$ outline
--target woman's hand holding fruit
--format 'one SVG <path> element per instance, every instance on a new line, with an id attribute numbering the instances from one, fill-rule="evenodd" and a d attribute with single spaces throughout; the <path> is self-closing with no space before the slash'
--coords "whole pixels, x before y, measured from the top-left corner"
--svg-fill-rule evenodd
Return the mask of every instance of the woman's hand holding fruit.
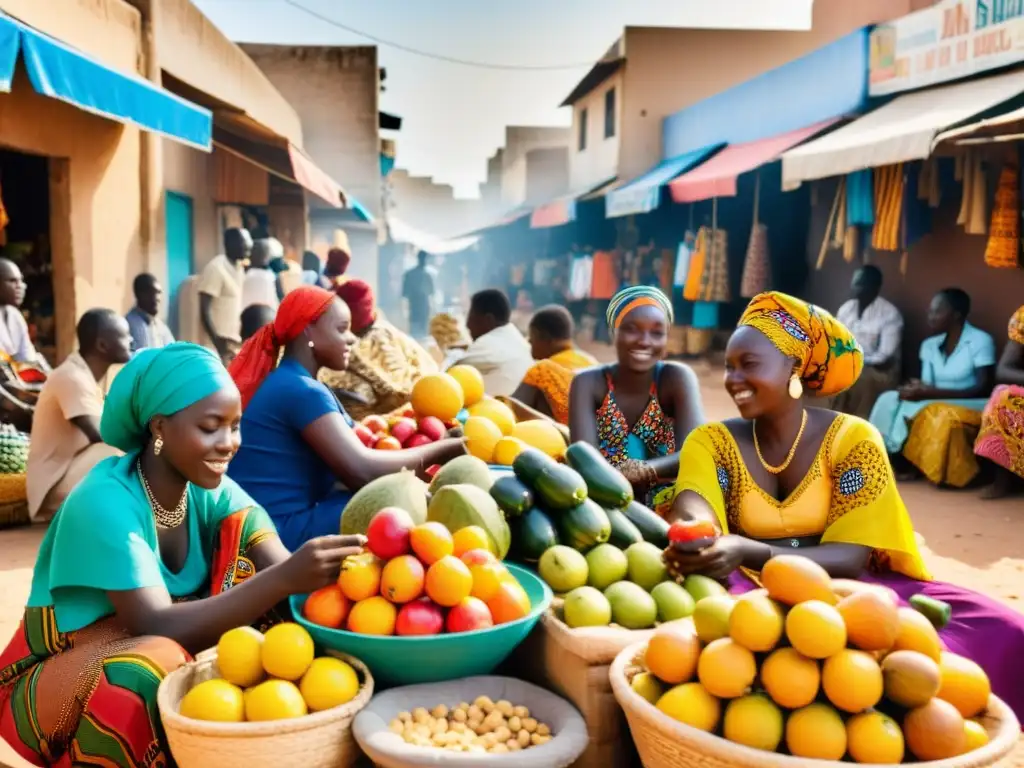
<path id="1" fill-rule="evenodd" d="M 366 543 L 366 537 L 361 535 L 333 535 L 314 538 L 307 542 L 280 565 L 284 584 L 289 594 L 303 594 L 313 592 L 329 584 L 335 583 L 338 579 L 343 561 L 350 556 L 359 554 Z"/>

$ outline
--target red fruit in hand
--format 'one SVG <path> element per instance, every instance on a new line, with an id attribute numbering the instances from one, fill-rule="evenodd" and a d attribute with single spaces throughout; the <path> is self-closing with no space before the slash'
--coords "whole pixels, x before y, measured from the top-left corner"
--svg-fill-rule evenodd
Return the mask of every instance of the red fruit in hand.
<path id="1" fill-rule="evenodd" d="M 403 448 L 414 448 L 430 444 L 434 441 L 428 436 L 421 433 L 415 433 L 408 438 L 403 444 Z"/>
<path id="2" fill-rule="evenodd" d="M 443 421 L 435 417 L 425 417 L 419 420 L 418 427 L 418 431 L 431 439 L 431 441 L 437 441 L 442 439 L 447 431 Z"/>
<path id="3" fill-rule="evenodd" d="M 711 538 L 715 538 L 716 534 L 715 529 L 712 523 L 704 520 L 698 521 L 676 521 L 669 527 L 668 536 L 671 543 L 685 543 L 702 539 Z"/>
<path id="4" fill-rule="evenodd" d="M 377 434 L 386 433 L 388 429 L 388 423 L 383 417 L 375 415 L 367 416 L 363 421 L 363 425 L 367 427 L 373 434 Z"/>
<path id="5" fill-rule="evenodd" d="M 372 447 L 376 440 L 375 434 L 366 426 L 362 424 L 357 424 L 353 429 L 354 432 L 363 444 L 368 447 Z"/>
<path id="6" fill-rule="evenodd" d="M 398 419 L 393 422 L 390 428 L 390 434 L 403 446 L 417 431 L 417 426 L 415 420 L 403 418 Z"/>

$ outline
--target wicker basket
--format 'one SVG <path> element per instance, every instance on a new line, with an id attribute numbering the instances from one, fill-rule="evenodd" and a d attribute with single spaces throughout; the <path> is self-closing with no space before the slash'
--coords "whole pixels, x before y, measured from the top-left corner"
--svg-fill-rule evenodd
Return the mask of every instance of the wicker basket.
<path id="1" fill-rule="evenodd" d="M 797 758 L 741 746 L 671 719 L 631 689 L 631 676 L 637 672 L 646 641 L 627 646 L 617 657 L 610 668 L 611 685 L 617 700 L 624 711 L 644 768 L 676 768 L 681 765 L 690 768 L 838 768 L 841 764 L 836 762 Z M 986 715 L 982 720 L 991 740 L 985 747 L 952 759 L 912 764 L 919 768 L 979 768 L 1001 765 L 1003 759 L 1012 751 L 1020 736 L 1020 726 L 1014 714 L 1003 701 L 992 695 Z"/>
<path id="2" fill-rule="evenodd" d="M 159 710 L 171 753 L 179 768 L 206 768 L 217 763 L 243 765 L 247 768 L 341 768 L 354 765 L 362 755 L 352 735 L 351 726 L 355 717 L 369 702 L 373 694 L 374 682 L 370 672 L 361 661 L 340 653 L 326 652 L 344 660 L 354 668 L 363 683 L 355 699 L 345 705 L 296 719 L 256 723 L 227 723 L 205 722 L 182 717 L 178 712 L 181 700 L 189 690 L 200 683 L 217 676 L 215 651 L 201 653 L 197 660 L 173 672 L 162 681 L 157 696 Z"/>
<path id="3" fill-rule="evenodd" d="M 28 525 L 30 521 L 29 511 L 27 501 L 26 476 L 23 472 L 18 474 L 0 474 L 0 529 L 24 525 Z"/>

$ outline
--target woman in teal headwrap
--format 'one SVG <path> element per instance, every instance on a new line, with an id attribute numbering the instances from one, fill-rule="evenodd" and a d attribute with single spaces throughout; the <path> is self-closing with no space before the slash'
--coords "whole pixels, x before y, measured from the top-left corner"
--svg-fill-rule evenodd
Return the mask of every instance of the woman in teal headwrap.
<path id="1" fill-rule="evenodd" d="M 141 351 L 115 378 L 100 421 L 103 440 L 126 453 L 99 463 L 71 493 L 54 518 L 40 548 L 24 618 L 12 641 L 0 655 L 0 735 L 21 757 L 35 765 L 99 764 L 122 768 L 172 764 L 163 740 L 155 699 L 160 680 L 200 650 L 212 646 L 226 629 L 259 622 L 290 594 L 311 591 L 336 580 L 342 559 L 358 550 L 363 538 L 333 536 L 312 540 L 292 556 L 282 546 L 268 517 L 224 472 L 239 446 L 240 396 L 220 361 L 208 350 L 185 342 Z"/>
<path id="2" fill-rule="evenodd" d="M 598 447 L 604 456 L 624 474 L 649 503 L 654 503 L 654 490 L 672 481 L 678 473 L 678 449 L 692 430 L 704 422 L 697 377 L 688 366 L 677 362 L 664 362 L 669 329 L 674 321 L 671 300 L 659 289 L 648 286 L 633 286 L 622 290 L 610 302 L 606 317 L 617 355 L 617 364 L 584 370 L 575 376 L 570 389 L 569 422 L 572 440 L 586 442 Z"/>

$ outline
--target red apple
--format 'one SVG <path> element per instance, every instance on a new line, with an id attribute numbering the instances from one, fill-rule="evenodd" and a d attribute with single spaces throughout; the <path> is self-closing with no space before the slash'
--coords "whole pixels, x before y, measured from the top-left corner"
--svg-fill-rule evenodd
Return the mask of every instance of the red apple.
<path id="1" fill-rule="evenodd" d="M 438 635 L 444 630 L 444 614 L 442 609 L 425 596 L 402 606 L 398 613 L 395 626 L 396 634 L 400 636 L 423 635 Z"/>
<path id="2" fill-rule="evenodd" d="M 378 512 L 371 520 L 367 530 L 367 547 L 374 555 L 383 560 L 388 560 L 410 553 L 410 533 L 415 524 L 410 515 L 404 510 L 394 507 L 386 507 Z"/>
<path id="3" fill-rule="evenodd" d="M 471 596 L 465 598 L 459 603 L 450 609 L 446 622 L 446 628 L 449 633 L 455 633 L 479 630 L 488 628 L 494 625 L 492 616 L 486 604 L 480 599 Z"/>
<path id="4" fill-rule="evenodd" d="M 399 443 L 404 445 L 409 438 L 417 432 L 417 426 L 414 420 L 402 417 L 396 420 L 391 424 L 390 433 Z"/>
<path id="5" fill-rule="evenodd" d="M 465 552 L 460 558 L 467 567 L 471 567 L 475 565 L 480 565 L 499 562 L 494 554 L 488 550 L 479 548 Z"/>
<path id="6" fill-rule="evenodd" d="M 368 427 L 363 424 L 356 424 L 353 430 L 356 435 L 365 446 L 371 447 L 375 441 L 375 435 Z"/>
<path id="7" fill-rule="evenodd" d="M 374 434 L 379 434 L 386 433 L 388 428 L 387 422 L 382 416 L 372 415 L 367 417 L 363 420 L 363 424 Z"/>
<path id="8" fill-rule="evenodd" d="M 434 442 L 441 440 L 445 435 L 447 431 L 443 421 L 435 417 L 425 417 L 419 420 L 418 429 L 420 433 L 428 437 Z"/>
<path id="9" fill-rule="evenodd" d="M 414 448 L 433 443 L 434 441 L 428 436 L 418 432 L 410 436 L 403 444 L 403 448 Z"/>

